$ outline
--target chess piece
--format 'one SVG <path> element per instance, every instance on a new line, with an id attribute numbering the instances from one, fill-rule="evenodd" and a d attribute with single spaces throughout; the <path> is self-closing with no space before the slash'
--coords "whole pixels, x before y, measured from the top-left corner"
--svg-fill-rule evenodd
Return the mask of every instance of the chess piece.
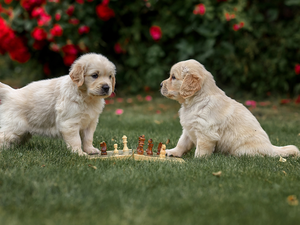
<path id="1" fill-rule="evenodd" d="M 127 146 L 127 137 L 125 135 L 122 137 L 123 141 L 123 152 L 125 150 L 129 150 Z"/>
<path id="2" fill-rule="evenodd" d="M 163 158 L 165 158 L 166 150 L 165 152 L 166 146 L 167 145 L 163 144 L 162 145 L 160 153 L 160 157 Z"/>
<path id="3" fill-rule="evenodd" d="M 114 144 L 114 149 L 113 154 L 115 155 L 119 155 L 119 152 L 117 148 L 119 146 L 116 144 Z"/>
<path id="4" fill-rule="evenodd" d="M 142 134 L 139 138 L 139 142 L 144 146 L 145 138 L 144 134 L 143 136 Z"/>
<path id="5" fill-rule="evenodd" d="M 138 145 L 137 152 L 139 155 L 143 155 L 144 153 L 144 149 L 143 149 L 145 138 L 144 134 L 143 136 L 142 134 L 139 138 L 139 144 Z"/>
<path id="6" fill-rule="evenodd" d="M 105 142 L 101 142 L 100 144 L 101 150 L 101 155 L 107 155 L 107 147 Z"/>
<path id="7" fill-rule="evenodd" d="M 153 144 L 152 142 L 154 141 L 151 139 L 149 139 L 148 142 L 148 147 L 146 151 L 147 155 L 149 156 L 153 155 L 153 150 L 152 152 Z"/>
<path id="8" fill-rule="evenodd" d="M 128 155 L 129 154 L 129 150 L 127 146 L 127 138 L 124 134 L 122 138 L 123 140 L 123 155 Z"/>
<path id="9" fill-rule="evenodd" d="M 139 145 L 137 149 L 137 154 L 142 155 L 144 154 L 143 145 L 142 143 L 139 143 Z"/>
<path id="10" fill-rule="evenodd" d="M 157 151 L 157 155 L 160 155 L 161 147 L 162 147 L 162 143 L 161 141 L 158 145 Z"/>

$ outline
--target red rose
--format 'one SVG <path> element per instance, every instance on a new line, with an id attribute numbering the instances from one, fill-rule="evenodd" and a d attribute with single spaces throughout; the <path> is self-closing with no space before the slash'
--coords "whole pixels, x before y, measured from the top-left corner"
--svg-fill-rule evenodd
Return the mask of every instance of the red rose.
<path id="1" fill-rule="evenodd" d="M 55 20 L 58 21 L 61 19 L 61 14 L 60 13 L 56 13 L 55 16 Z"/>
<path id="2" fill-rule="evenodd" d="M 121 54 L 121 53 L 125 52 L 122 48 L 122 47 L 120 43 L 116 43 L 114 46 L 114 50 L 117 54 Z"/>
<path id="3" fill-rule="evenodd" d="M 98 17 L 103 20 L 106 21 L 116 16 L 115 15 L 115 14 L 113 10 L 106 5 L 102 4 L 100 4 L 96 6 L 96 12 Z"/>
<path id="4" fill-rule="evenodd" d="M 9 50 L 9 54 L 12 60 L 14 60 L 18 62 L 23 63 L 27 62 L 30 58 L 30 52 L 29 54 L 28 50 L 24 44 L 21 38 L 16 38 L 13 40 L 14 46 L 15 47 Z"/>
<path id="5" fill-rule="evenodd" d="M 37 21 L 39 26 L 41 26 L 48 25 L 52 18 L 51 17 L 51 16 L 45 13 L 43 13 L 43 15 L 42 13 Z"/>
<path id="6" fill-rule="evenodd" d="M 80 4 L 84 4 L 84 0 L 76 0 L 76 2 Z"/>
<path id="7" fill-rule="evenodd" d="M 77 56 L 75 55 L 65 55 L 63 59 L 65 65 L 67 66 L 71 66 L 74 61 L 76 60 Z"/>
<path id="8" fill-rule="evenodd" d="M 103 0 L 101 4 L 104 5 L 108 6 L 107 5 L 109 4 L 110 0 Z"/>
<path id="9" fill-rule="evenodd" d="M 84 25 L 82 27 L 81 25 L 78 29 L 78 33 L 81 35 L 85 33 L 89 33 L 90 29 L 88 26 Z"/>
<path id="10" fill-rule="evenodd" d="M 31 13 L 31 16 L 34 17 L 34 18 L 39 16 L 45 13 L 44 9 L 41 7 L 37 7 L 33 9 Z"/>
<path id="11" fill-rule="evenodd" d="M 299 75 L 300 73 L 300 64 L 296 64 L 295 67 L 295 71 L 296 75 Z"/>
<path id="12" fill-rule="evenodd" d="M 20 49 L 19 51 L 11 52 L 9 52 L 9 55 L 11 59 L 20 63 L 24 63 L 28 61 L 29 60 L 31 56 L 29 52 L 28 53 L 27 49 Z"/>
<path id="13" fill-rule="evenodd" d="M 162 35 L 162 32 L 160 27 L 158 26 L 152 26 L 149 31 L 151 36 L 153 39 L 153 40 L 157 41 L 157 40 L 161 39 Z"/>
<path id="14" fill-rule="evenodd" d="M 76 18 L 72 18 L 68 20 L 68 23 L 75 25 L 79 24 L 79 20 Z"/>
<path id="15" fill-rule="evenodd" d="M 63 32 L 63 30 L 59 24 L 55 24 L 51 30 L 50 29 L 50 33 L 54 36 L 62 36 Z"/>
<path id="16" fill-rule="evenodd" d="M 42 6 L 41 5 L 46 3 L 46 0 L 21 0 L 20 3 L 21 1 L 21 5 L 26 11 L 30 12 L 36 7 Z"/>
<path id="17" fill-rule="evenodd" d="M 71 44 L 68 44 L 64 46 L 63 45 L 62 50 L 63 52 L 68 55 L 77 55 L 78 51 L 77 47 L 75 45 Z"/>
<path id="18" fill-rule="evenodd" d="M 31 34 L 34 39 L 39 41 L 43 40 L 47 38 L 47 34 L 45 30 L 43 28 L 35 27 Z"/>
<path id="19" fill-rule="evenodd" d="M 74 5 L 70 5 L 66 11 L 66 12 L 70 17 L 72 15 L 75 9 L 75 6 Z"/>
<path id="20" fill-rule="evenodd" d="M 233 26 L 233 30 L 236 31 L 237 31 L 241 28 L 239 24 L 234 24 Z"/>
<path id="21" fill-rule="evenodd" d="M 13 1 L 11 0 L 5 0 L 3 1 L 7 4 L 9 4 Z"/>
<path id="22" fill-rule="evenodd" d="M 205 5 L 201 3 L 201 4 L 196 5 L 193 11 L 193 14 L 198 15 L 196 14 L 204 15 L 206 10 Z"/>

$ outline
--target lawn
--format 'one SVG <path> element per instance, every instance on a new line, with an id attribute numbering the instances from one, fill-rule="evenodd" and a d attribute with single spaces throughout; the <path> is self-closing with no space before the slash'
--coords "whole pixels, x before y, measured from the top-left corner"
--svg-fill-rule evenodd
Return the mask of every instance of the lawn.
<path id="1" fill-rule="evenodd" d="M 278 157 L 234 157 L 217 154 L 201 159 L 193 159 L 194 149 L 183 157 L 187 163 L 181 164 L 170 162 L 150 162 L 127 160 L 122 161 L 108 160 L 92 160 L 70 153 L 61 140 L 35 137 L 24 146 L 0 152 L 0 224 L 6 225 L 61 224 L 108 224 L 112 225 L 133 224 L 251 224 L 300 224 L 300 204 L 293 205 L 286 199 L 293 194 L 300 200 L 300 158 L 288 157 L 286 162 L 280 162 Z M 94 145 L 99 146 L 100 141 L 106 141 L 109 149 L 113 149 L 113 144 L 116 143 L 122 146 L 122 136 L 127 134 L 129 147 L 135 149 L 138 143 L 138 136 L 144 134 L 147 140 L 152 137 L 155 151 L 159 142 L 165 143 L 169 140 L 168 148 L 175 146 L 181 134 L 181 128 L 177 112 L 180 106 L 174 101 L 154 96 L 152 101 L 138 100 L 134 96 L 131 100 L 125 99 L 114 99 L 114 104 L 107 105 L 100 119 L 94 138 Z M 293 144 L 300 147 L 300 128 L 299 104 L 279 105 L 275 99 L 267 106 L 259 106 L 252 111 L 268 134 L 273 145 L 282 145 Z M 123 109 L 124 113 L 120 115 L 115 114 L 116 109 Z M 222 171 L 220 178 L 211 173 Z"/>

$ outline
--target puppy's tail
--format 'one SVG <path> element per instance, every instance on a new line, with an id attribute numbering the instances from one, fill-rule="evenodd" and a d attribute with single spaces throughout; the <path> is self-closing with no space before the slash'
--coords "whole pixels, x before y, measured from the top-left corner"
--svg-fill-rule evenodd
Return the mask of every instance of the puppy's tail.
<path id="1" fill-rule="evenodd" d="M 275 155 L 282 156 L 287 156 L 291 155 L 300 156 L 300 152 L 298 148 L 296 146 L 292 145 L 286 145 L 288 146 L 276 147 L 278 146 L 273 146 L 273 149 L 275 153 Z"/>
<path id="2" fill-rule="evenodd" d="M 0 100 L 6 99 L 5 98 L 8 92 L 12 91 L 14 89 L 9 86 L 0 82 Z"/>

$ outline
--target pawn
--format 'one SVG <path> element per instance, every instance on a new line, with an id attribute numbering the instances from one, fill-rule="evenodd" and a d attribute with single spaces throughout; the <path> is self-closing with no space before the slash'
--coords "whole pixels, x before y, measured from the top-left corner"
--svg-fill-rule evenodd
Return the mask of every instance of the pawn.
<path id="1" fill-rule="evenodd" d="M 100 144 L 101 150 L 101 155 L 107 155 L 107 147 L 105 142 L 101 142 Z"/>
<path id="2" fill-rule="evenodd" d="M 119 146 L 116 144 L 114 144 L 114 149 L 113 154 L 115 155 L 119 155 L 119 152 L 117 148 Z"/>
<path id="3" fill-rule="evenodd" d="M 153 155 L 153 150 L 152 152 L 153 144 L 152 142 L 154 141 L 151 139 L 149 139 L 148 142 L 148 147 L 146 151 L 147 155 L 149 156 Z"/>
<path id="4" fill-rule="evenodd" d="M 162 144 L 162 147 L 160 152 L 160 156 L 161 158 L 165 158 L 166 150 L 165 152 L 166 146 L 165 144 Z"/>
<path id="5" fill-rule="evenodd" d="M 160 155 L 161 147 L 162 147 L 162 143 L 161 141 L 158 145 L 157 151 L 157 155 Z"/>

